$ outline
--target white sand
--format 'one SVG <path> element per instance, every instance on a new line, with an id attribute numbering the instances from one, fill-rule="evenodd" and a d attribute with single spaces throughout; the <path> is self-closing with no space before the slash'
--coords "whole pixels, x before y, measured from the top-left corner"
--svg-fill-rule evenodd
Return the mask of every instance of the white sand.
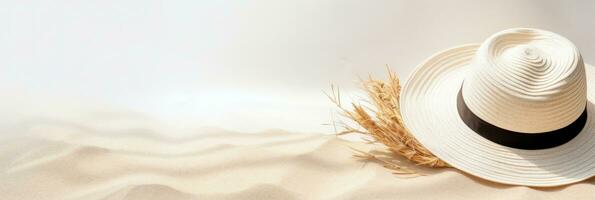
<path id="1" fill-rule="evenodd" d="M 88 125 L 45 120 L 27 122 L 5 130 L 19 137 L 3 139 L 0 144 L 0 189 L 1 199 L 210 199 L 442 199 L 447 197 L 458 199 L 595 199 L 593 180 L 566 187 L 540 189 L 494 184 L 464 175 L 454 170 L 429 170 L 430 175 L 416 178 L 407 178 L 394 175 L 376 163 L 365 164 L 353 159 L 349 146 L 366 149 L 370 147 L 363 144 L 345 141 L 333 136 L 306 134 L 294 134 L 276 130 L 255 134 L 242 134 L 214 129 L 197 131 L 200 135 L 181 138 L 164 137 L 162 133 L 154 133 L 150 128 L 128 127 L 104 129 Z"/>

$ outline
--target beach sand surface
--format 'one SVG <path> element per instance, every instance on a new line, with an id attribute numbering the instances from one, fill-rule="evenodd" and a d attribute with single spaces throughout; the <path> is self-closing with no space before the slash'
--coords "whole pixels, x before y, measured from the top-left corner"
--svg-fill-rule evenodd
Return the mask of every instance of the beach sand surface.
<path id="1" fill-rule="evenodd" d="M 427 174 L 423 176 L 406 176 L 393 174 L 379 163 L 358 161 L 353 157 L 354 149 L 367 150 L 378 150 L 378 146 L 344 140 L 333 135 L 291 133 L 280 130 L 272 130 L 249 134 L 211 128 L 197 129 L 195 135 L 190 134 L 183 137 L 172 137 L 162 130 L 157 131 L 149 127 L 102 124 L 90 125 L 83 123 L 52 120 L 30 120 L 2 130 L 12 136 L 0 139 L 0 193 L 3 200 L 30 199 L 106 199 L 136 199 L 140 200 L 161 199 L 381 199 L 595 199 L 593 179 L 568 186 L 551 188 L 534 188 L 511 186 L 488 182 L 451 169 L 430 170 L 408 165 L 414 169 Z"/>

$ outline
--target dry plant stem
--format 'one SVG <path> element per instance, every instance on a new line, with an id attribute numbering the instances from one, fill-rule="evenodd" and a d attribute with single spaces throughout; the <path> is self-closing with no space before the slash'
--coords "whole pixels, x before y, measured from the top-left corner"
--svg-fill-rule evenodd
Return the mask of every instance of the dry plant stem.
<path id="1" fill-rule="evenodd" d="M 344 130 L 338 134 L 355 133 L 359 133 L 372 136 L 376 141 L 385 145 L 389 150 L 395 154 L 403 156 L 415 163 L 419 165 L 434 167 L 449 167 L 446 163 L 439 159 L 417 141 L 414 137 L 405 127 L 400 112 L 399 101 L 401 88 L 399 80 L 394 72 L 388 70 L 390 79 L 386 82 L 376 80 L 371 77 L 367 80 L 362 80 L 363 88 L 367 94 L 370 102 L 374 108 L 367 109 L 360 104 L 352 103 L 352 109 L 350 110 L 344 108 L 341 103 L 339 90 L 331 85 L 333 95 L 327 95 L 339 108 L 343 116 L 357 123 L 364 131 L 351 127 L 343 126 Z M 386 168 L 402 168 L 397 165 Z"/>
<path id="2" fill-rule="evenodd" d="M 403 166 L 399 165 L 399 164 L 392 161 L 383 159 L 378 156 L 374 154 L 369 152 L 365 152 L 357 149 L 352 148 L 353 151 L 357 153 L 353 155 L 353 156 L 358 159 L 364 161 L 375 161 L 381 163 L 384 167 L 392 170 L 393 174 L 404 175 L 409 175 L 413 174 L 420 175 L 425 175 L 416 172 L 413 170 Z"/>

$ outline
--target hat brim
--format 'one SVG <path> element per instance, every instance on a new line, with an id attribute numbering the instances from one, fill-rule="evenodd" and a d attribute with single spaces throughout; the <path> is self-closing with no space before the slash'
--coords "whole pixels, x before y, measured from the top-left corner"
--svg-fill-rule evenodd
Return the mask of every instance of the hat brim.
<path id="1" fill-rule="evenodd" d="M 478 177 L 496 182 L 508 184 L 540 187 L 557 186 L 578 182 L 589 178 L 595 175 L 595 79 L 595 70 L 592 66 L 585 64 L 587 81 L 587 112 L 588 118 L 586 124 L 582 130 L 574 139 L 560 146 L 539 150 L 527 150 L 511 148 L 497 144 L 482 137 L 469 128 L 460 118 L 457 108 L 457 96 L 465 75 L 469 72 L 469 64 L 479 46 L 478 44 L 469 44 L 452 48 L 433 55 L 417 67 L 410 76 L 402 90 L 400 107 L 405 125 L 419 142 L 439 158 L 454 167 L 465 172 Z"/>

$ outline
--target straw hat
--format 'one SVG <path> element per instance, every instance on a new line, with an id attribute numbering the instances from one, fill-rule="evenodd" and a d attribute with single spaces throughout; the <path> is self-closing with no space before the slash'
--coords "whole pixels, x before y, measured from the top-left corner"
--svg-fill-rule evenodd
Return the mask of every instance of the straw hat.
<path id="1" fill-rule="evenodd" d="M 535 29 L 520 28 L 502 31 L 491 36 L 481 44 L 471 44 L 455 47 L 435 54 L 418 66 L 403 87 L 400 106 L 404 124 L 421 144 L 441 159 L 454 167 L 473 175 L 492 181 L 510 184 L 532 186 L 557 186 L 580 181 L 595 175 L 595 94 L 595 68 L 584 63 L 578 49 L 567 39 L 552 32 Z"/>

